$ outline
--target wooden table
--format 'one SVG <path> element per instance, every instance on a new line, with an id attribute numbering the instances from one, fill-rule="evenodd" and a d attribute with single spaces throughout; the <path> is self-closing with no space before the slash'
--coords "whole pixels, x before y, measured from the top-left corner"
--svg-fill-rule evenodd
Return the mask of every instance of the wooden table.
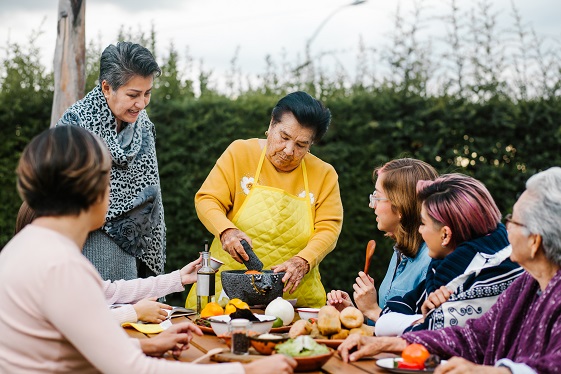
<path id="1" fill-rule="evenodd" d="M 376 366 L 374 358 L 362 360 L 354 363 L 344 363 L 336 352 L 333 357 L 322 367 L 320 371 L 310 373 L 332 373 L 361 374 L 370 373 L 375 374 L 388 372 Z M 195 336 L 191 342 L 190 348 L 183 352 L 178 360 L 186 362 L 190 362 L 203 355 L 211 349 L 219 347 L 227 349 L 228 347 L 221 339 L 214 335 L 205 334 L 202 336 Z M 124 329 L 130 337 L 135 338 L 144 339 L 152 337 L 131 328 Z M 190 320 L 185 317 L 172 318 L 172 323 L 180 323 Z M 375 358 L 392 357 L 396 355 L 389 354 L 379 354 Z M 206 359 L 200 364 L 216 364 L 216 362 Z M 251 355 L 251 359 L 259 359 L 259 357 L 268 357 Z M 165 358 L 172 360 L 175 358 L 169 357 Z"/>

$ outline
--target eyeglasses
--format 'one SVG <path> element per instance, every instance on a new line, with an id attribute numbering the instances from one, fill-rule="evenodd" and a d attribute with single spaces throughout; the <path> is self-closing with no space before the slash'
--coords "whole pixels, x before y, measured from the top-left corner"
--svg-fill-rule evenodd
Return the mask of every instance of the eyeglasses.
<path id="1" fill-rule="evenodd" d="M 504 218 L 504 220 L 506 224 L 507 228 L 511 224 L 523 227 L 526 227 L 526 225 L 516 221 L 512 219 L 512 214 L 507 214 Z"/>
<path id="2" fill-rule="evenodd" d="M 375 191 L 371 194 L 369 194 L 369 207 L 373 209 L 375 206 L 377 202 L 386 201 L 390 201 L 388 200 L 390 199 L 377 197 L 377 191 Z"/>

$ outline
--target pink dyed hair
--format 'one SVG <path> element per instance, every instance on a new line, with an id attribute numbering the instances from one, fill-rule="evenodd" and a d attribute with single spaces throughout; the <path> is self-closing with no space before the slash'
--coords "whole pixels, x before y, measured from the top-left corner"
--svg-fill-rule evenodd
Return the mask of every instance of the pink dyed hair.
<path id="1" fill-rule="evenodd" d="M 418 197 L 430 218 L 437 223 L 450 228 L 452 232 L 450 246 L 454 248 L 459 244 L 488 234 L 496 229 L 501 219 L 501 214 L 491 195 L 483 183 L 469 176 L 456 173 L 441 176 L 433 181 L 418 181 L 417 186 Z"/>

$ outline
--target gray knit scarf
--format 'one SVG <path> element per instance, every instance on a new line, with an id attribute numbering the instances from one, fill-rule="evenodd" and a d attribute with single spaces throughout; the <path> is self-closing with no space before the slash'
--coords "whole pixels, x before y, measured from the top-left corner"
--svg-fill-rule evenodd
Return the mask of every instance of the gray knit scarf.
<path id="1" fill-rule="evenodd" d="M 163 274 L 166 252 L 165 236 L 166 232 L 155 145 L 155 128 L 145 110 L 141 111 L 136 122 L 128 125 L 117 135 L 117 122 L 107 103 L 99 84 L 81 100 L 72 105 L 63 115 L 56 125 L 79 125 L 104 139 L 110 151 L 113 161 L 110 186 L 110 202 L 105 224 L 102 228 L 124 251 L 140 259 L 156 274 Z"/>

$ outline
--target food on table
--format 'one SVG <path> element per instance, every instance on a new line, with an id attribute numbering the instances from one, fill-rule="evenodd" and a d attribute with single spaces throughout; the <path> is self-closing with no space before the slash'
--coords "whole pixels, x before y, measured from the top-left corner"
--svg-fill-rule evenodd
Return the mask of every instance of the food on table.
<path id="1" fill-rule="evenodd" d="M 354 307 L 350 306 L 343 309 L 340 313 L 340 318 L 342 325 L 348 329 L 358 328 L 362 326 L 364 322 L 364 317 L 361 311 Z"/>
<path id="2" fill-rule="evenodd" d="M 317 323 L 319 332 L 323 335 L 331 335 L 337 333 L 341 330 L 341 326 L 340 313 L 336 308 L 330 305 L 326 305 L 321 308 L 318 314 L 318 319 Z"/>
<path id="3" fill-rule="evenodd" d="M 312 329 L 312 325 L 309 321 L 305 320 L 297 320 L 291 327 L 288 334 L 290 338 L 295 338 L 298 336 L 305 335 L 309 335 Z"/>
<path id="4" fill-rule="evenodd" d="M 261 354 L 268 355 L 272 354 L 276 346 L 277 345 L 289 339 L 286 334 L 275 334 L 265 333 L 259 335 L 250 337 L 251 344 L 254 349 Z"/>
<path id="5" fill-rule="evenodd" d="M 330 339 L 338 340 L 342 340 L 347 338 L 349 336 L 350 332 L 350 330 L 346 329 L 341 329 L 339 332 L 332 335 L 331 335 Z"/>
<path id="6" fill-rule="evenodd" d="M 236 312 L 237 309 L 250 309 L 249 305 L 245 302 L 238 298 L 232 298 L 234 299 L 229 300 L 224 310 L 224 314 L 230 314 Z"/>
<path id="7" fill-rule="evenodd" d="M 211 326 L 210 321 L 204 318 L 199 318 L 195 320 L 194 323 L 199 326 L 208 327 L 210 328 Z"/>
<path id="8" fill-rule="evenodd" d="M 218 304 L 223 308 L 225 308 L 229 302 L 229 298 L 225 297 L 222 297 L 222 298 L 218 300 Z"/>
<path id="9" fill-rule="evenodd" d="M 312 331 L 310 332 L 310 336 L 315 339 L 329 339 L 329 336 L 323 335 L 319 332 L 317 324 L 317 320 L 315 323 L 312 323 Z"/>
<path id="10" fill-rule="evenodd" d="M 417 369 L 421 370 L 425 368 L 425 361 L 429 358 L 430 354 L 426 348 L 422 344 L 414 343 L 409 345 L 404 349 L 402 353 L 402 357 L 403 361 L 398 362 L 398 368 L 411 369 Z"/>
<path id="11" fill-rule="evenodd" d="M 429 354 L 431 355 L 425 360 L 425 368 L 429 369 L 433 369 L 437 367 L 441 362 L 441 358 L 437 355 L 433 354 Z"/>
<path id="12" fill-rule="evenodd" d="M 402 369 L 421 370 L 425 369 L 423 364 L 411 363 L 404 361 L 398 361 L 397 364 L 397 368 Z"/>
<path id="13" fill-rule="evenodd" d="M 236 319 L 246 319 L 253 322 L 259 322 L 260 320 L 252 313 L 250 309 L 236 309 L 236 311 L 230 314 L 230 318 L 231 320 Z"/>
<path id="14" fill-rule="evenodd" d="M 209 302 L 201 311 L 200 317 L 203 318 L 214 316 L 216 316 L 224 314 L 224 311 L 220 305 L 216 302 Z"/>
<path id="15" fill-rule="evenodd" d="M 304 357 L 325 354 L 330 352 L 327 346 L 323 344 L 318 344 L 314 339 L 307 335 L 302 335 L 304 336 L 299 336 L 293 339 L 290 339 L 283 343 L 279 344 L 275 347 L 276 352 L 294 357 Z"/>
<path id="16" fill-rule="evenodd" d="M 286 326 L 292 322 L 294 318 L 294 308 L 291 303 L 281 297 L 277 297 L 268 304 L 265 310 L 265 315 L 269 315 L 277 317 L 283 319 L 283 325 Z"/>
<path id="17" fill-rule="evenodd" d="M 292 335 L 309 335 L 315 339 L 325 339 L 340 340 L 344 339 L 351 334 L 360 334 L 371 337 L 374 333 L 374 327 L 364 324 L 364 318 L 359 310 L 353 307 L 348 307 L 343 310 L 350 309 L 344 314 L 338 312 L 333 306 L 325 306 L 320 309 L 317 320 L 311 319 L 306 321 L 311 323 L 311 330 L 299 328 L 291 329 Z M 350 328 L 346 325 L 355 326 L 359 326 L 354 328 Z M 357 316 L 355 310 L 360 313 L 360 317 Z M 360 325 L 356 322 L 362 320 Z M 345 319 L 340 319 L 342 315 Z"/>
<path id="18" fill-rule="evenodd" d="M 360 326 L 362 327 L 356 328 L 354 328 L 349 331 L 349 335 L 352 334 L 360 334 L 366 336 L 372 336 L 374 331 L 373 332 L 373 327 L 364 324 Z"/>
<path id="19" fill-rule="evenodd" d="M 283 326 L 284 325 L 283 320 L 279 317 L 277 317 L 274 322 L 272 327 L 274 328 L 278 328 Z"/>
<path id="20" fill-rule="evenodd" d="M 263 274 L 262 272 L 255 270 L 249 270 L 244 273 L 245 274 L 255 274 L 253 275 Z"/>

